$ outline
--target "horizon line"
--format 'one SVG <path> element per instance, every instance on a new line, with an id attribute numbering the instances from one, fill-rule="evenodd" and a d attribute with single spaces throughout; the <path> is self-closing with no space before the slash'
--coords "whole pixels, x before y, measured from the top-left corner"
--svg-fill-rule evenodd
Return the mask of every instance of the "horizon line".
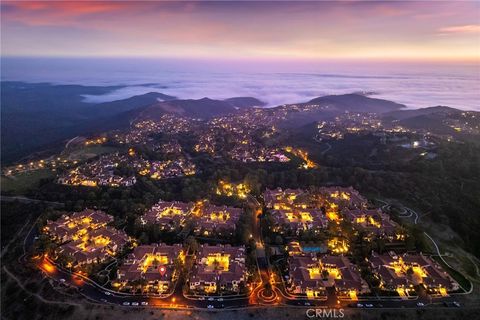
<path id="1" fill-rule="evenodd" d="M 116 59 L 114 60 L 129 59 L 158 60 L 165 60 L 216 61 L 224 61 L 267 62 L 283 62 L 285 61 L 301 63 L 330 62 L 370 62 L 386 63 L 390 62 L 399 63 L 445 63 L 449 64 L 454 63 L 471 63 L 480 65 L 480 56 L 476 57 L 469 57 L 464 59 L 454 58 L 444 58 L 434 57 L 428 58 L 422 57 L 416 58 L 410 57 L 406 58 L 396 57 L 387 57 L 383 58 L 373 57 L 317 57 L 304 57 L 300 58 L 292 57 L 211 57 L 200 56 L 198 57 L 186 56 L 163 56 L 141 55 L 126 55 L 122 56 L 114 55 L 83 55 L 85 56 L 76 55 L 0 55 L 0 59 L 17 59 L 21 58 L 26 59 Z"/>

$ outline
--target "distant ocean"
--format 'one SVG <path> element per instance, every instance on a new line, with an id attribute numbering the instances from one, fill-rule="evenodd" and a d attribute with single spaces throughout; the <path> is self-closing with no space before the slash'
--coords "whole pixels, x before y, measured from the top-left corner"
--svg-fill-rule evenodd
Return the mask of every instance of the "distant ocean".
<path id="1" fill-rule="evenodd" d="M 468 110 L 480 110 L 480 65 L 441 65 L 366 63 L 330 63 L 324 62 L 296 64 L 264 62 L 200 61 L 193 61 L 149 59 L 104 59 L 2 58 L 1 79 L 30 82 L 47 82 L 55 84 L 71 84 L 108 86 L 115 85 L 127 86 L 103 95 L 84 95 L 87 102 L 102 102 L 120 99 L 153 91 L 175 96 L 182 99 L 196 99 L 206 97 L 216 99 L 240 96 L 252 96 L 264 101 L 271 107 L 287 103 L 304 102 L 321 95 L 366 92 L 374 93 L 373 97 L 386 99 L 405 104 L 410 108 L 417 108 L 442 105 Z"/>

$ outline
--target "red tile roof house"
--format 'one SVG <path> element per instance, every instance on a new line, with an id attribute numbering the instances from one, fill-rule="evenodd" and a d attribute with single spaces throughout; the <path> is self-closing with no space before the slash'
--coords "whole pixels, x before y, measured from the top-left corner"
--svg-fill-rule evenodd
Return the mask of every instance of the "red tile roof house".
<path id="1" fill-rule="evenodd" d="M 344 256 L 335 256 L 325 255 L 318 258 L 314 255 L 309 254 L 301 256 L 293 256 L 289 257 L 289 291 L 294 294 L 305 294 L 309 297 L 318 297 L 324 295 L 326 287 L 334 287 L 338 295 L 351 297 L 361 293 L 365 293 L 369 291 L 367 283 L 361 278 L 358 268 L 354 265 Z"/>
<path id="2" fill-rule="evenodd" d="M 272 217 L 275 223 L 274 231 L 281 231 L 287 229 L 291 230 L 298 235 L 303 231 L 310 230 L 318 230 L 326 228 L 328 223 L 327 217 L 323 213 L 321 210 L 309 209 L 299 209 L 295 208 L 292 210 L 272 210 Z"/>
<path id="3" fill-rule="evenodd" d="M 114 287 L 121 289 L 135 289 L 135 284 L 142 282 L 144 283 L 144 291 L 148 292 L 161 293 L 168 292 L 179 272 L 176 268 L 176 264 L 184 261 L 185 254 L 180 244 L 175 244 L 171 246 L 161 243 L 160 244 L 142 245 L 135 248 L 133 252 L 125 260 L 121 266 L 117 269 L 117 279 Z"/>
<path id="4" fill-rule="evenodd" d="M 202 209 L 199 215 L 194 218 L 196 225 L 194 229 L 195 234 L 205 236 L 215 235 L 220 236 L 233 236 L 236 229 L 236 225 L 238 222 L 243 211 L 243 209 L 239 208 L 223 206 L 218 206 L 207 204 Z"/>
<path id="5" fill-rule="evenodd" d="M 291 231 L 298 235 L 303 231 L 310 230 L 319 230 L 327 227 L 328 219 L 319 207 L 315 207 L 315 203 L 310 201 L 309 193 L 301 189 L 284 189 L 278 188 L 273 190 L 267 189 L 263 195 L 266 207 L 271 209 L 271 215 L 275 223 L 274 231 L 278 232 Z"/>
<path id="6" fill-rule="evenodd" d="M 366 208 L 367 200 L 359 194 L 359 192 L 351 187 L 347 188 L 337 187 L 322 187 L 314 189 L 316 191 L 307 191 L 300 189 L 287 189 L 283 190 L 279 188 L 272 190 L 266 189 L 263 195 L 264 201 L 267 208 L 277 210 L 312 209 L 316 209 L 320 210 L 322 207 L 338 209 L 339 208 Z"/>
<path id="7" fill-rule="evenodd" d="M 319 188 L 319 193 L 323 195 L 327 199 L 331 202 L 335 203 L 341 208 L 345 207 L 354 208 L 365 208 L 367 204 L 367 200 L 356 190 L 352 187 L 340 187 L 336 186 L 334 187 L 323 187 Z"/>
<path id="8" fill-rule="evenodd" d="M 435 291 L 441 288 L 444 288 L 449 291 L 454 291 L 459 289 L 458 283 L 452 279 L 448 273 L 435 261 L 429 257 L 422 254 L 415 255 L 403 255 L 402 258 L 406 264 L 414 267 L 417 266 L 421 268 L 424 272 L 426 276 L 419 279 L 425 288 L 430 289 Z"/>
<path id="9" fill-rule="evenodd" d="M 320 267 L 318 259 L 313 255 L 305 255 L 303 256 L 295 256 L 289 257 L 288 263 L 289 265 L 289 279 L 287 285 L 287 291 L 293 294 L 305 294 L 309 297 L 320 297 L 326 295 L 326 288 L 324 285 L 320 271 L 316 273 L 309 271 L 315 268 L 319 269 Z"/>
<path id="10" fill-rule="evenodd" d="M 385 290 L 396 291 L 408 288 L 412 288 L 417 285 L 422 285 L 429 290 L 436 292 L 454 291 L 459 289 L 459 285 L 443 269 L 440 265 L 430 258 L 422 254 L 408 255 L 410 254 L 398 255 L 391 251 L 390 253 L 381 255 L 373 253 L 369 261 L 373 270 L 381 278 L 381 288 Z"/>
<path id="11" fill-rule="evenodd" d="M 396 239 L 398 231 L 399 226 L 396 222 L 392 221 L 388 215 L 384 213 L 379 209 L 345 209 L 341 211 L 345 220 L 366 231 L 372 233 L 377 236 L 385 236 L 392 240 Z"/>
<path id="12" fill-rule="evenodd" d="M 89 209 L 86 209 L 80 212 L 75 212 L 69 215 L 63 215 L 58 219 L 54 221 L 47 221 L 46 225 L 42 230 L 56 240 L 63 242 L 70 240 L 73 238 L 77 238 L 87 231 L 96 229 L 105 226 L 109 223 L 113 222 L 113 217 L 103 212 Z"/>
<path id="13" fill-rule="evenodd" d="M 43 231 L 56 240 L 62 243 L 57 249 L 57 254 L 66 256 L 73 260 L 72 266 L 80 266 L 93 263 L 101 263 L 109 259 L 122 249 L 130 240 L 124 231 L 118 230 L 106 225 L 113 221 L 113 217 L 101 211 L 96 211 L 87 209 L 81 212 L 75 212 L 69 216 L 65 215 L 55 221 L 48 221 Z"/>
<path id="14" fill-rule="evenodd" d="M 341 295 L 345 296 L 349 295 L 353 292 L 356 294 L 361 294 L 369 292 L 369 287 L 365 280 L 362 279 L 360 275 L 360 271 L 358 267 L 350 262 L 348 258 L 344 256 L 339 256 L 325 255 L 320 257 L 320 260 L 323 267 L 325 269 L 337 270 L 340 276 L 334 279 L 334 286 L 337 292 L 337 295 Z"/>
<path id="15" fill-rule="evenodd" d="M 213 294 L 217 294 L 223 291 L 238 293 L 241 285 L 245 282 L 246 277 L 245 254 L 245 246 L 234 247 L 227 245 L 217 245 L 213 246 L 205 245 L 201 245 L 197 255 L 196 262 L 189 276 L 189 289 L 195 293 L 202 294 L 208 293 Z"/>
<path id="16" fill-rule="evenodd" d="M 185 203 L 176 201 L 172 202 L 160 201 L 156 204 L 141 217 L 142 224 L 156 224 L 160 225 L 162 229 L 172 231 L 178 229 L 178 227 L 183 226 L 187 218 L 191 213 L 194 205 L 193 203 Z"/>
<path id="17" fill-rule="evenodd" d="M 87 233 L 87 237 L 63 244 L 59 248 L 59 254 L 63 254 L 72 255 L 72 254 L 77 265 L 81 265 L 93 263 L 101 263 L 108 260 L 114 256 L 131 240 L 124 231 L 115 229 L 108 226 L 106 226 Z"/>
<path id="18" fill-rule="evenodd" d="M 294 202 L 297 197 L 305 193 L 305 191 L 301 189 L 288 189 L 282 190 L 281 188 L 277 188 L 272 190 L 266 189 L 263 195 L 264 200 L 266 208 L 275 209 L 281 209 L 286 206 L 290 207 L 294 205 Z"/>

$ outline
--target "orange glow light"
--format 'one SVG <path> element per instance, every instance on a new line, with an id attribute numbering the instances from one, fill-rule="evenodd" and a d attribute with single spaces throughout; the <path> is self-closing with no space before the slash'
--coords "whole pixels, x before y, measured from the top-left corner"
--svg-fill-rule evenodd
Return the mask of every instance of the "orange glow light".
<path id="1" fill-rule="evenodd" d="M 85 282 L 82 278 L 78 276 L 72 275 L 72 279 L 73 283 L 77 286 L 83 286 Z"/>
<path id="2" fill-rule="evenodd" d="M 45 260 L 40 264 L 40 268 L 47 273 L 52 274 L 56 272 L 56 268 L 55 265 L 54 265 L 47 260 Z"/>

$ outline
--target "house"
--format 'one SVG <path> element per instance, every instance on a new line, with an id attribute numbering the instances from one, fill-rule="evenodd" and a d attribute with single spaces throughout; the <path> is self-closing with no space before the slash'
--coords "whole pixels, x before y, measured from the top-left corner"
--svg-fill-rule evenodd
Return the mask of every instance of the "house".
<path id="1" fill-rule="evenodd" d="M 275 224 L 274 231 L 281 231 L 281 229 L 288 229 L 293 230 L 297 235 L 302 231 L 323 229 L 327 227 L 328 220 L 321 210 L 311 209 L 299 209 L 295 208 L 290 210 L 272 210 L 272 217 Z"/>
<path id="2" fill-rule="evenodd" d="M 196 258 L 196 262 L 189 276 L 189 286 L 192 291 L 204 293 L 217 293 L 223 290 L 235 292 L 239 292 L 241 284 L 245 282 L 246 271 L 245 262 L 245 246 L 234 247 L 227 245 L 217 245 L 213 246 L 205 245 L 201 245 Z"/>
<path id="3" fill-rule="evenodd" d="M 113 221 L 113 217 L 101 211 L 87 209 L 80 212 L 76 212 L 70 215 L 64 215 L 55 221 L 48 221 L 43 230 L 48 235 L 54 240 L 60 243 L 56 251 L 57 255 L 64 255 L 69 261 L 69 266 L 79 266 L 94 263 L 101 263 L 109 259 L 118 253 L 131 240 L 124 231 L 106 225 Z"/>
<path id="4" fill-rule="evenodd" d="M 365 208 L 367 204 L 367 200 L 356 190 L 352 187 L 343 187 L 336 186 L 332 187 L 322 187 L 318 189 L 318 193 L 322 195 L 326 199 L 330 202 L 342 208 L 346 207 L 351 208 Z"/>
<path id="5" fill-rule="evenodd" d="M 222 236 L 233 235 L 236 229 L 237 224 L 244 209 L 225 206 L 217 206 L 205 203 L 196 207 L 193 217 L 195 223 L 194 234 L 205 236 L 216 235 Z"/>
<path id="6" fill-rule="evenodd" d="M 318 230 L 327 227 L 328 220 L 321 208 L 315 205 L 311 198 L 309 193 L 300 189 L 284 189 L 278 188 L 273 190 L 267 189 L 263 195 L 266 207 L 270 209 L 271 215 L 275 223 L 274 232 L 283 232 L 290 229 L 298 235 L 300 232 L 310 230 Z"/>
<path id="7" fill-rule="evenodd" d="M 357 294 L 363 294 L 368 292 L 369 290 L 368 284 L 361 278 L 359 268 L 355 265 L 351 263 L 347 257 L 338 255 L 325 255 L 320 257 L 321 267 L 328 272 L 328 287 L 334 286 L 338 296 L 347 297 L 352 299 L 356 299 Z"/>
<path id="8" fill-rule="evenodd" d="M 393 252 L 381 255 L 373 253 L 369 261 L 373 271 L 380 278 L 381 282 L 380 287 L 385 290 L 392 291 L 397 291 L 401 296 L 405 294 L 405 290 L 421 285 L 431 292 L 444 295 L 449 291 L 459 290 L 459 286 L 440 265 L 430 258 L 422 254 L 410 254 L 398 255 Z"/>
<path id="9" fill-rule="evenodd" d="M 277 188 L 272 190 L 266 189 L 263 195 L 264 201 L 267 208 L 278 210 L 283 209 L 289 209 L 295 206 L 295 200 L 301 195 L 305 193 L 305 191 L 300 189 L 288 189 L 282 190 L 281 188 Z"/>
<path id="10" fill-rule="evenodd" d="M 321 274 L 321 267 L 318 260 L 315 255 L 297 255 L 289 257 L 288 264 L 289 272 L 288 276 L 287 291 L 292 294 L 305 294 L 309 298 L 320 297 L 326 295 L 326 287 L 324 286 L 323 277 Z"/>
<path id="11" fill-rule="evenodd" d="M 373 234 L 377 236 L 384 236 L 392 240 L 400 240 L 404 237 L 399 231 L 398 233 L 399 226 L 396 222 L 392 221 L 388 215 L 384 213 L 379 209 L 349 209 L 347 208 L 342 211 L 345 220 L 350 222 L 355 226 Z"/>
<path id="12" fill-rule="evenodd" d="M 61 242 L 65 242 L 69 240 L 75 240 L 81 237 L 88 232 L 105 226 L 113 221 L 113 217 L 101 211 L 97 210 L 86 209 L 80 212 L 75 212 L 70 215 L 63 215 L 58 219 L 54 221 L 48 221 L 44 227 L 43 232 L 48 234 L 52 238 Z"/>
<path id="13" fill-rule="evenodd" d="M 314 254 L 298 255 L 290 256 L 288 261 L 289 267 L 289 292 L 296 294 L 306 294 L 308 298 L 324 296 L 326 288 L 334 287 L 339 297 L 345 297 L 356 300 L 357 294 L 369 292 L 368 285 L 361 277 L 358 269 L 355 265 L 351 264 L 347 257 L 341 256 L 322 255 L 318 257 Z"/>
<path id="14" fill-rule="evenodd" d="M 187 218 L 191 213 L 194 206 L 194 203 L 186 203 L 175 201 L 171 202 L 161 201 L 161 200 L 157 203 L 141 217 L 142 224 L 155 224 L 160 225 L 163 230 L 174 230 L 179 227 L 184 225 Z"/>
<path id="15" fill-rule="evenodd" d="M 179 271 L 175 266 L 177 262 L 184 262 L 185 254 L 180 244 L 175 244 L 171 246 L 161 243 L 159 244 L 143 245 L 136 247 L 132 253 L 128 255 L 122 265 L 118 268 L 116 286 L 118 288 L 132 288 L 134 283 L 143 282 L 145 291 L 151 291 L 163 293 L 168 291 Z"/>

